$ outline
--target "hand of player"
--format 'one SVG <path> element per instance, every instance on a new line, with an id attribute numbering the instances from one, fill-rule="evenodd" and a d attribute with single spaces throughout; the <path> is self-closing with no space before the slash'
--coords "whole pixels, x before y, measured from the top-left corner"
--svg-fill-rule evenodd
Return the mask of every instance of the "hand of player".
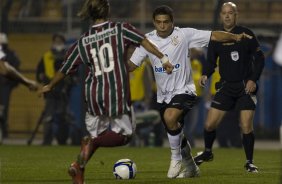
<path id="1" fill-rule="evenodd" d="M 255 92 L 255 91 L 257 87 L 256 88 L 256 83 L 254 81 L 250 80 L 248 80 L 246 85 L 245 90 L 246 94 L 250 94 L 254 92 Z"/>
<path id="2" fill-rule="evenodd" d="M 253 37 L 243 32 L 244 33 L 238 34 L 237 35 L 236 41 L 238 41 L 236 42 L 243 40 L 241 39 L 246 39 L 244 38 L 248 39 L 252 39 Z"/>
<path id="3" fill-rule="evenodd" d="M 26 81 L 26 85 L 29 89 L 29 90 L 33 91 L 37 91 L 39 87 L 39 86 L 36 81 L 30 80 L 29 79 Z"/>
<path id="4" fill-rule="evenodd" d="M 206 75 L 202 75 L 200 81 L 199 79 L 199 84 L 201 87 L 205 87 L 208 77 Z"/>
<path id="5" fill-rule="evenodd" d="M 171 74 L 174 67 L 169 61 L 167 62 L 162 64 L 162 65 L 165 70 L 167 74 Z"/>
<path id="6" fill-rule="evenodd" d="M 46 85 L 42 87 L 39 91 L 39 97 L 40 97 L 45 94 L 51 91 L 52 89 L 50 85 Z"/>

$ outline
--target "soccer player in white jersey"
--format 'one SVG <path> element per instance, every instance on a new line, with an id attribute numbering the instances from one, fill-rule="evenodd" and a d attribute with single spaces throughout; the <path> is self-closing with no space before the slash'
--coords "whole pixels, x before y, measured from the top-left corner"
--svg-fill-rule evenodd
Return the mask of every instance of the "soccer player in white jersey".
<path id="1" fill-rule="evenodd" d="M 5 56 L 6 56 L 4 52 L 3 53 L 2 48 L 0 45 L 0 75 L 2 75 L 9 78 L 16 80 L 28 87 L 31 90 L 37 90 L 38 86 L 38 84 L 34 81 L 27 78 L 20 73 L 12 66 L 5 61 Z"/>
<path id="2" fill-rule="evenodd" d="M 129 61 L 129 70 L 132 71 L 142 64 L 142 62 L 145 57 L 149 57 L 153 68 L 157 86 L 157 101 L 160 105 L 160 113 L 166 129 L 171 149 L 171 160 L 169 169 L 167 175 L 168 178 L 179 178 L 194 177 L 199 175 L 199 169 L 196 165 L 191 155 L 191 148 L 189 142 L 184 138 L 182 142 L 183 117 L 193 106 L 196 100 L 196 92 L 194 83 L 192 77 L 190 60 L 189 59 L 189 49 L 198 47 L 207 47 L 210 40 L 218 41 L 225 42 L 223 41 L 233 40 L 240 41 L 243 37 L 250 37 L 245 34 L 237 35 L 219 31 L 206 31 L 189 28 L 180 28 L 174 26 L 173 17 L 173 10 L 167 6 L 160 6 L 153 11 L 153 22 L 156 30 L 155 30 L 145 35 L 151 41 L 165 54 L 166 54 L 174 66 L 172 73 L 173 74 L 167 75 L 162 65 L 156 57 L 148 52 L 142 47 L 137 47 Z"/>

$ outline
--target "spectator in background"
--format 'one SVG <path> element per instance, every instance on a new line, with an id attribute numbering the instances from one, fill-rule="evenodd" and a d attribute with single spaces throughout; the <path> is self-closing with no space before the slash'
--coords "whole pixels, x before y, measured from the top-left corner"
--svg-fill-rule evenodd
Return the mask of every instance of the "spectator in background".
<path id="1" fill-rule="evenodd" d="M 31 90 L 35 91 L 36 89 L 37 91 L 38 86 L 36 82 L 27 78 L 20 73 L 12 66 L 5 60 L 6 56 L 4 52 L 2 51 L 2 47 L 0 44 L 0 76 L 11 79 L 12 80 L 17 81 L 23 84 Z M 0 116 L 0 145 L 2 142 L 2 127 L 4 119 L 3 117 L 3 113 L 1 113 Z M 0 86 L 0 90 L 2 88 L 1 84 Z"/>
<path id="2" fill-rule="evenodd" d="M 3 76 L 0 76 L 0 114 L 2 121 L 1 119 L 2 134 L 3 138 L 7 138 L 8 136 L 8 118 L 9 106 L 10 96 L 12 92 L 13 89 L 18 85 L 18 81 L 14 80 L 10 78 L 7 78 Z M 0 33 L 0 44 L 2 48 L 2 52 L 4 52 L 5 56 L 5 60 L 8 64 L 12 66 L 17 70 L 19 69 L 20 61 L 15 52 L 9 48 L 8 43 L 8 38 L 6 34 L 4 33 Z"/>
<path id="3" fill-rule="evenodd" d="M 68 110 L 69 89 L 72 82 L 70 78 L 66 78 L 65 80 L 61 81 L 53 91 L 45 95 L 45 103 L 43 123 L 44 128 L 43 133 L 43 145 L 51 145 L 54 136 L 56 137 L 58 144 L 62 145 L 66 144 L 69 134 L 69 119 L 70 121 Z M 38 65 L 36 75 L 37 80 L 44 85 L 48 84 L 53 78 L 63 62 L 66 51 L 65 38 L 62 34 L 54 34 L 52 38 L 52 44 L 51 49 L 44 53 Z"/>

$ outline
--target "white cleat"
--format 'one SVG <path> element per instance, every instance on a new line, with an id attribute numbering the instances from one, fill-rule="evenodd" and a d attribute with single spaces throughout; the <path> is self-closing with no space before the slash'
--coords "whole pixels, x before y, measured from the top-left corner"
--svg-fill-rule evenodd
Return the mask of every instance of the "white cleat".
<path id="1" fill-rule="evenodd" d="M 186 168 L 184 168 L 176 178 L 186 178 L 199 177 L 200 175 L 200 170 L 198 166 L 190 165 L 192 166 L 186 166 Z"/>
<path id="2" fill-rule="evenodd" d="M 168 178 L 176 178 L 179 174 L 181 170 L 182 161 L 180 160 L 171 160 L 169 169 L 167 175 Z"/>

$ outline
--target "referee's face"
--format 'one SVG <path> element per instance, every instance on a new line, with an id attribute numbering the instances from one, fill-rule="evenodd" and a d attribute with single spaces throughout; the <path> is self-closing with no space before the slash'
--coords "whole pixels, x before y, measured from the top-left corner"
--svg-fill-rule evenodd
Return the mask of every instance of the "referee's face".
<path id="1" fill-rule="evenodd" d="M 224 28 L 228 31 L 230 31 L 236 24 L 237 12 L 235 8 L 228 4 L 227 4 L 222 7 L 220 17 L 221 15 L 221 19 L 223 23 Z"/>
<path id="2" fill-rule="evenodd" d="M 173 27 L 173 23 L 169 16 L 170 15 L 156 15 L 153 21 L 155 28 L 157 32 L 160 37 L 165 38 L 171 34 Z"/>

